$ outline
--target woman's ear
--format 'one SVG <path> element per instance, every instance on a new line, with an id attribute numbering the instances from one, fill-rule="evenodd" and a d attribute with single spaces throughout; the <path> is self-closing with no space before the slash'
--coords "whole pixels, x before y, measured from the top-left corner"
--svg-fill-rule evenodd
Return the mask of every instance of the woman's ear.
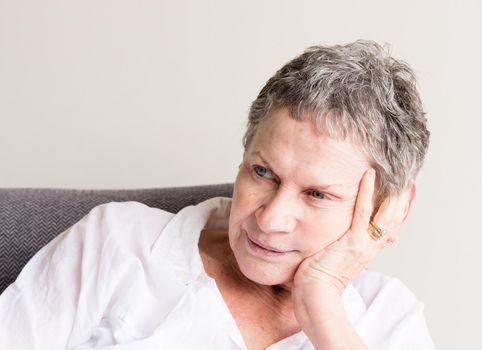
<path id="1" fill-rule="evenodd" d="M 405 190 L 400 194 L 403 198 L 403 207 L 400 208 L 402 212 L 402 216 L 397 223 L 398 223 L 395 227 L 391 229 L 390 238 L 393 242 L 397 241 L 402 227 L 407 219 L 412 207 L 414 200 L 416 196 L 416 185 L 415 181 L 411 181 Z"/>

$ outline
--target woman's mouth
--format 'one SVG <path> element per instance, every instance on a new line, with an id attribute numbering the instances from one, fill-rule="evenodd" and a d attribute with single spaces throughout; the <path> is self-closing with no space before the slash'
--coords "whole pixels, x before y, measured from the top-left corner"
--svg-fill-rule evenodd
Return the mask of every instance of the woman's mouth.
<path id="1" fill-rule="evenodd" d="M 291 251 L 283 251 L 272 247 L 262 243 L 254 238 L 251 238 L 246 232 L 246 237 L 247 245 L 249 249 L 249 251 L 255 255 L 265 257 L 277 257 L 285 255 Z"/>

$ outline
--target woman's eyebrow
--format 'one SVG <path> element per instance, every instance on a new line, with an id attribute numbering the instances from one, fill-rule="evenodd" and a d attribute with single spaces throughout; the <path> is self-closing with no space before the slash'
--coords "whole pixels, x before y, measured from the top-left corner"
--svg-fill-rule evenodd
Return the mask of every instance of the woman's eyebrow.
<path id="1" fill-rule="evenodd" d="M 333 189 L 339 187 L 345 186 L 345 184 L 328 184 L 326 185 L 315 184 L 308 186 L 309 188 L 327 190 Z M 266 165 L 272 172 L 272 173 L 278 177 L 279 177 L 276 173 L 276 172 L 270 164 L 262 155 L 260 151 L 256 151 L 251 154 L 254 156 L 258 156 Z"/>
<path id="2" fill-rule="evenodd" d="M 255 155 L 259 157 L 270 169 L 271 170 L 274 172 L 273 168 L 266 159 L 262 156 L 260 151 L 255 151 L 257 152 L 252 153 L 252 155 Z"/>

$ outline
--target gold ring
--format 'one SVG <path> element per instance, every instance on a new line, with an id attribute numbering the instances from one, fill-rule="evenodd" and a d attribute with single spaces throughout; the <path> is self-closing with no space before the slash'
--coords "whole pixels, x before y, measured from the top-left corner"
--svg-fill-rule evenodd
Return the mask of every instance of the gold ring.
<path id="1" fill-rule="evenodd" d="M 376 241 L 385 236 L 387 232 L 386 230 L 378 225 L 372 221 L 370 223 L 373 229 L 369 231 L 369 234 L 372 239 Z"/>

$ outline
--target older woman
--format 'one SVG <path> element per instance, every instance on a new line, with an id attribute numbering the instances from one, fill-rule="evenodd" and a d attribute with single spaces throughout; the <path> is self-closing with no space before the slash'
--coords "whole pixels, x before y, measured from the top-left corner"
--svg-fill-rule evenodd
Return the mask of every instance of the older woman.
<path id="1" fill-rule="evenodd" d="M 412 71 L 406 64 L 386 55 L 380 46 L 372 42 L 359 41 L 345 46 L 312 47 L 280 69 L 267 83 L 251 106 L 244 142 L 245 150 L 235 183 L 233 198 L 215 198 L 172 214 L 135 202 L 111 203 L 99 206 L 39 252 L 0 298 L 0 349 L 326 349 L 433 349 L 423 316 L 423 306 L 399 280 L 363 270 L 380 250 L 396 241 L 415 197 L 415 176 L 421 166 L 428 144 L 429 135 Z"/>

